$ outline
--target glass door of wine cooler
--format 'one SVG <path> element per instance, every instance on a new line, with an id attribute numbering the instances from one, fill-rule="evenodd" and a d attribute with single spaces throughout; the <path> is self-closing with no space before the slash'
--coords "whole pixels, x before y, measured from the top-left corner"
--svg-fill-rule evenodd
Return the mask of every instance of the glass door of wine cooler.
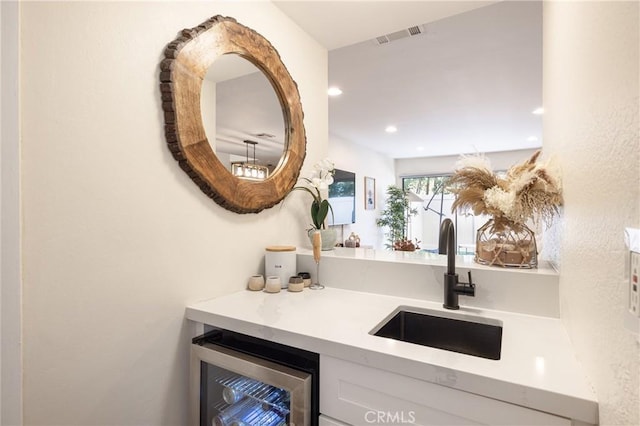
<path id="1" fill-rule="evenodd" d="M 253 426 L 308 425 L 311 399 L 311 374 L 297 370 L 210 343 L 192 345 L 191 366 L 191 391 L 193 424 L 201 426 Z"/>

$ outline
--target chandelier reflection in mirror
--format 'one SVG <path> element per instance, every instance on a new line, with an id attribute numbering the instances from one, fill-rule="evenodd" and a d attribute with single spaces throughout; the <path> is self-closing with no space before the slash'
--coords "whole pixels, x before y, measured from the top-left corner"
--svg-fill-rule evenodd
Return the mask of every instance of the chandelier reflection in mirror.
<path id="1" fill-rule="evenodd" d="M 244 140 L 246 148 L 246 162 L 231 162 L 231 168 L 232 174 L 237 177 L 241 178 L 257 180 L 263 180 L 267 178 L 269 174 L 269 169 L 265 166 L 256 164 L 256 146 L 258 142 L 248 140 Z M 249 161 L 249 146 L 253 145 L 253 151 L 252 162 Z"/>

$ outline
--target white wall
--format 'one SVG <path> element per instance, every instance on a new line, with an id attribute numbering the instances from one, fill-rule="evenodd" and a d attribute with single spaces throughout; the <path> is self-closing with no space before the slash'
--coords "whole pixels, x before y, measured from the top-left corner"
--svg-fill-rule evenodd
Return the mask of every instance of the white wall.
<path id="1" fill-rule="evenodd" d="M 0 362 L 0 424 L 7 425 L 22 424 L 22 410 L 21 307 L 20 221 L 19 134 L 19 56 L 18 52 L 19 40 L 19 13 L 18 2 L 0 2 L 1 65 L 0 70 L 0 93 L 2 93 L 0 105 L 0 271 L 0 335 L 1 339 Z"/>
<path id="2" fill-rule="evenodd" d="M 640 425 L 639 377 L 640 349 L 632 336 L 623 326 L 623 311 L 625 303 L 624 262 L 626 256 L 623 233 L 625 227 L 640 227 L 640 142 L 638 133 L 639 101 L 639 7 L 637 2 L 552 2 L 544 5 L 544 151 L 557 156 L 562 167 L 565 204 L 560 245 L 561 267 L 561 314 L 580 359 L 596 390 L 600 406 L 600 423 L 604 425 Z"/>
<path id="3" fill-rule="evenodd" d="M 351 225 L 344 225 L 342 240 L 346 239 L 353 231 L 361 237 L 361 245 L 373 246 L 380 249 L 384 248 L 385 242 L 384 230 L 377 227 L 376 221 L 384 207 L 386 196 L 385 192 L 388 186 L 395 184 L 394 161 L 384 155 L 331 135 L 328 155 L 335 163 L 336 168 L 354 172 L 356 176 L 356 223 Z M 375 178 L 375 210 L 365 210 L 364 197 L 364 176 Z"/>
<path id="4" fill-rule="evenodd" d="M 268 2 L 22 2 L 21 7 L 21 98 L 24 295 L 24 422 L 29 425 L 184 425 L 187 421 L 188 357 L 190 330 L 182 315 L 187 304 L 245 288 L 247 276 L 261 271 L 265 245 L 303 243 L 308 200 L 293 195 L 286 203 L 258 214 L 240 215 L 225 211 L 204 195 L 177 165 L 166 147 L 158 86 L 159 64 L 165 46 L 184 28 L 192 28 L 215 14 L 229 15 L 267 37 L 277 49 L 301 91 L 308 145 L 305 169 L 327 154 L 327 52 Z"/>

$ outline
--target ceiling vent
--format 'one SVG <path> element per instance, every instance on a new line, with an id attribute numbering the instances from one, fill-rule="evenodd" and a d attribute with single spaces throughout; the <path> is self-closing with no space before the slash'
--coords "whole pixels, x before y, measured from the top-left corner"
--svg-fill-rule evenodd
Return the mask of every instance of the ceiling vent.
<path id="1" fill-rule="evenodd" d="M 414 26 L 398 31 L 377 37 L 373 40 L 375 44 L 380 45 L 387 44 L 394 41 L 405 38 L 420 35 L 425 33 L 425 28 L 423 24 L 418 26 Z"/>

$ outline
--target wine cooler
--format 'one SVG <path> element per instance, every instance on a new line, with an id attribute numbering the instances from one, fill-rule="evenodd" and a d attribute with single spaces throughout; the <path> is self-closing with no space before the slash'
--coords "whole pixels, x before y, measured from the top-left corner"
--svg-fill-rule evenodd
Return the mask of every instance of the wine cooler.
<path id="1" fill-rule="evenodd" d="M 206 426 L 244 426 L 317 425 L 319 412 L 318 391 L 318 374 L 319 358 L 317 354 L 295 348 L 221 329 L 212 329 L 204 335 L 194 338 L 191 350 L 191 392 L 193 425 Z"/>

